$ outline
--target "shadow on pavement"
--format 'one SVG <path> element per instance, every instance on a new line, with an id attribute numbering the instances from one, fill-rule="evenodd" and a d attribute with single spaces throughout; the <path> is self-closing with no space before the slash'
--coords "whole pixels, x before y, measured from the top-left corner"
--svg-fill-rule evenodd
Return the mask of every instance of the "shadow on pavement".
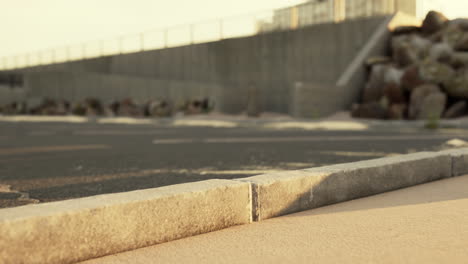
<path id="1" fill-rule="evenodd" d="M 411 187 L 401 189 L 353 200 L 325 206 L 314 209 L 287 215 L 284 217 L 300 217 L 314 215 L 332 214 L 337 213 L 351 211 L 358 211 L 373 210 L 394 207 L 398 207 L 432 203 L 455 200 L 468 199 L 468 175 L 431 182 Z"/>

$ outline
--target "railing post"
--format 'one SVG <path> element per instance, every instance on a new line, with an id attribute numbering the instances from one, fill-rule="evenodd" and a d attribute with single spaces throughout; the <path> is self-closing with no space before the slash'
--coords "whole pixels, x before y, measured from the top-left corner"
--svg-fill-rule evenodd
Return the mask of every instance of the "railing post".
<path id="1" fill-rule="evenodd" d="M 224 37 L 223 26 L 223 19 L 219 19 L 219 38 L 221 41 Z"/>
<path id="2" fill-rule="evenodd" d="M 14 62 L 14 69 L 15 69 L 19 68 L 18 57 L 16 54 L 13 58 Z"/>
<path id="3" fill-rule="evenodd" d="M 144 33 L 140 33 L 140 51 L 144 51 L 145 50 L 144 43 L 145 39 L 144 38 Z"/>
<path id="4" fill-rule="evenodd" d="M 52 63 L 56 63 L 56 54 L 55 49 L 51 49 L 51 61 Z"/>
<path id="5" fill-rule="evenodd" d="M 103 40 L 100 40 L 99 43 L 99 54 L 100 52 L 99 56 L 102 56 L 100 57 L 104 56 L 104 47 Z"/>
<path id="6" fill-rule="evenodd" d="M 28 67 L 30 66 L 30 54 L 28 53 L 26 54 L 25 55 L 25 66 Z"/>
<path id="7" fill-rule="evenodd" d="M 86 59 L 86 51 L 87 53 L 86 48 L 86 43 L 83 43 L 82 46 L 82 59 Z"/>
<path id="8" fill-rule="evenodd" d="M 118 50 L 119 54 L 122 54 L 123 52 L 123 38 L 121 35 L 118 39 Z"/>
<path id="9" fill-rule="evenodd" d="M 298 11 L 297 7 L 291 7 L 290 12 L 290 29 L 296 29 L 298 26 Z"/>
<path id="10" fill-rule="evenodd" d="M 66 62 L 69 62 L 70 60 L 70 46 L 67 45 L 65 48 L 66 50 Z"/>
<path id="11" fill-rule="evenodd" d="M 337 22 L 343 21 L 346 17 L 346 1 L 344 0 L 335 0 L 333 1 L 334 5 L 334 21 Z"/>
<path id="12" fill-rule="evenodd" d="M 194 25 L 192 24 L 189 25 L 190 37 L 190 44 L 194 44 Z"/>

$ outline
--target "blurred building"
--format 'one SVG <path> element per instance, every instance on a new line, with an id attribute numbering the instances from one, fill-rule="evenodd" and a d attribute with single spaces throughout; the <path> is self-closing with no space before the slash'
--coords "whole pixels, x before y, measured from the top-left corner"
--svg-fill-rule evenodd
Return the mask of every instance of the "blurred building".
<path id="1" fill-rule="evenodd" d="M 416 17 L 423 18 L 428 11 L 433 10 L 437 10 L 444 11 L 443 0 L 311 0 L 296 6 L 277 10 L 273 14 L 271 21 L 260 21 L 257 28 L 261 32 L 265 32 L 277 30 L 293 29 L 299 27 L 316 24 L 341 21 L 354 18 L 376 16 L 395 13 L 396 12 L 403 12 L 412 15 Z"/>

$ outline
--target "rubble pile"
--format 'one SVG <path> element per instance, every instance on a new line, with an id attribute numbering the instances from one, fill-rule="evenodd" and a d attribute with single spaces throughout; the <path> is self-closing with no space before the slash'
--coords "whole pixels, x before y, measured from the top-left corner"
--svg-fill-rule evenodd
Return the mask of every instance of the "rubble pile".
<path id="1" fill-rule="evenodd" d="M 390 47 L 390 56 L 369 58 L 366 63 L 369 69 L 368 80 L 362 92 L 360 104 L 352 105 L 352 117 L 386 119 L 424 119 L 457 118 L 468 114 L 468 19 L 460 19 L 448 20 L 443 14 L 431 10 L 427 15 L 420 27 L 410 26 L 396 28 L 392 33 Z"/>
<path id="2" fill-rule="evenodd" d="M 129 98 L 121 100 L 115 100 L 105 105 L 101 100 L 94 98 L 87 98 L 81 101 L 75 102 L 70 102 L 66 100 L 56 100 L 48 98 L 44 98 L 37 104 L 33 105 L 29 105 L 25 102 L 14 102 L 0 107 L 0 115 L 67 115 L 90 116 L 103 116 L 112 117 L 116 116 L 133 117 L 168 117 L 178 113 L 182 113 L 187 115 L 207 113 L 213 110 L 215 104 L 208 98 L 197 98 L 187 100 L 176 105 L 168 100 L 161 100 L 151 99 L 144 103 L 139 103 Z"/>

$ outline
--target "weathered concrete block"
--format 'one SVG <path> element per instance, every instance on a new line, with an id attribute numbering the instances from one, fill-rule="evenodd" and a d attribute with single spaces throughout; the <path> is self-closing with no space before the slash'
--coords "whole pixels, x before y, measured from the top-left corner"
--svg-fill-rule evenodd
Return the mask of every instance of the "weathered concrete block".
<path id="1" fill-rule="evenodd" d="M 252 183 L 253 203 L 253 220 L 261 220 L 287 214 L 371 195 L 445 178 L 452 176 L 451 158 L 448 153 L 438 153 L 423 152 L 418 153 L 358 162 L 341 164 L 297 171 L 268 174 L 241 179 Z"/>
<path id="2" fill-rule="evenodd" d="M 452 161 L 452 176 L 459 176 L 463 175 L 468 174 L 468 148 L 462 148 L 464 149 L 459 149 L 451 151 Z"/>
<path id="3" fill-rule="evenodd" d="M 220 229 L 235 225 L 251 223 L 251 189 L 248 183 L 225 180 L 209 180 L 205 181 L 123 193 L 102 195 L 80 199 L 26 206 L 0 210 L 0 263 L 70 263 L 124 251 Z"/>
<path id="4" fill-rule="evenodd" d="M 452 176 L 459 176 L 468 174 L 468 148 L 462 148 L 458 149 L 455 149 L 447 150 L 440 153 L 448 154 L 451 156 L 452 160 Z"/>

